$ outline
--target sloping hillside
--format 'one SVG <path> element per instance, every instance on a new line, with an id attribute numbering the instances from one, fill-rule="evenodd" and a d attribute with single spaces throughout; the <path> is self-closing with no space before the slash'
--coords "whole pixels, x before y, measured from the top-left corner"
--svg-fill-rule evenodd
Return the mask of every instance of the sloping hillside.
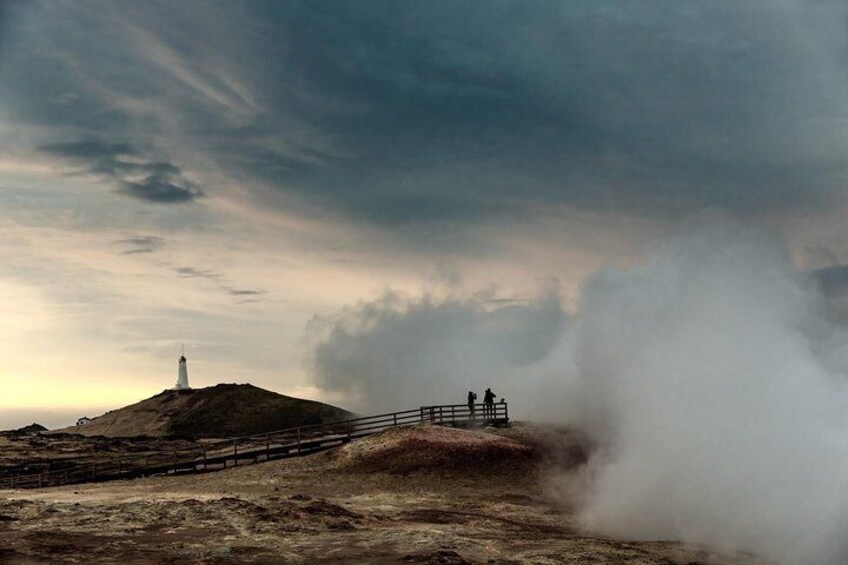
<path id="1" fill-rule="evenodd" d="M 207 437 L 217 438 L 249 435 L 292 427 L 337 421 L 352 417 L 350 413 L 339 408 L 318 402 L 285 396 L 247 384 L 220 384 L 213 387 L 185 390 L 168 390 L 135 404 L 106 413 L 83 426 L 73 426 L 52 432 L 76 433 L 88 436 L 102 435 L 111 437 L 154 436 Z"/>

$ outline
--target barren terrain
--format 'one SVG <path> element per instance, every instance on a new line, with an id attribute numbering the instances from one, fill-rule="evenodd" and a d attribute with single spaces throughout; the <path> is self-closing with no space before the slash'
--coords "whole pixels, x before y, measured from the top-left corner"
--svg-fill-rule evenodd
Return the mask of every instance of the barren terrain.
<path id="1" fill-rule="evenodd" d="M 488 564 L 526 563 L 741 564 L 759 563 L 747 555 L 726 556 L 706 548 L 661 541 L 639 542 L 593 537 L 578 529 L 566 502 L 553 500 L 546 495 L 544 476 L 553 467 L 573 469 L 585 460 L 585 448 L 572 433 L 519 425 L 513 429 L 469 431 L 430 427 L 390 430 L 325 453 L 199 475 L 150 478 L 44 489 L 0 491 L 0 561 L 11 563 L 336 563 L 393 564 L 397 563 Z"/>
<path id="2" fill-rule="evenodd" d="M 0 478 L 21 473 L 59 470 L 80 464 L 100 463 L 115 458 L 166 453 L 196 445 L 197 442 L 175 438 L 151 437 L 110 438 L 101 436 L 87 437 L 75 434 L 17 434 L 13 432 L 0 432 Z"/>

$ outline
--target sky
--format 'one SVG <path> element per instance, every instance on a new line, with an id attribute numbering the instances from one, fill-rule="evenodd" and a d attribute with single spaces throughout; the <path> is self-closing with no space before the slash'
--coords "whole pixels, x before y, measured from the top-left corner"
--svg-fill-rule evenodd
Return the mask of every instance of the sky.
<path id="1" fill-rule="evenodd" d="M 473 315 L 520 307 L 533 317 L 542 298 L 553 292 L 564 313 L 575 310 L 583 284 L 599 267 L 632 267 L 662 237 L 699 217 L 722 216 L 779 233 L 798 269 L 819 273 L 826 289 L 841 289 L 848 280 L 848 228 L 845 224 L 848 136 L 848 4 L 829 0 L 693 1 L 532 0 L 315 2 L 297 1 L 107 1 L 55 2 L 0 0 L 0 391 L 0 428 L 40 421 L 51 426 L 136 401 L 173 385 L 183 344 L 193 387 L 244 381 L 280 392 L 346 405 L 345 384 L 314 373 L 312 333 L 316 325 L 398 296 L 452 297 Z"/>

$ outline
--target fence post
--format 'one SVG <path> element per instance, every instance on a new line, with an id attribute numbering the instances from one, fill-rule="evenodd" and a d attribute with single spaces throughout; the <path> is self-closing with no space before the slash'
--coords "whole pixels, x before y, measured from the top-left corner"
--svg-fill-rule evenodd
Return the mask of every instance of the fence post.
<path id="1" fill-rule="evenodd" d="M 266 433 L 266 461 L 270 460 L 270 433 Z"/>
<path id="2" fill-rule="evenodd" d="M 299 426 L 297 429 L 297 445 L 298 453 L 300 453 L 301 449 L 301 429 Z"/>
<path id="3" fill-rule="evenodd" d="M 233 438 L 233 442 L 234 462 L 234 467 L 238 466 L 238 461 L 237 457 L 238 453 L 237 448 L 237 440 Z"/>
<path id="4" fill-rule="evenodd" d="M 203 454 L 203 468 L 205 472 L 207 469 L 207 451 L 208 450 L 204 449 Z"/>
<path id="5" fill-rule="evenodd" d="M 420 407 L 420 421 L 422 425 L 425 421 L 424 414 L 425 407 L 421 406 L 423 407 Z"/>

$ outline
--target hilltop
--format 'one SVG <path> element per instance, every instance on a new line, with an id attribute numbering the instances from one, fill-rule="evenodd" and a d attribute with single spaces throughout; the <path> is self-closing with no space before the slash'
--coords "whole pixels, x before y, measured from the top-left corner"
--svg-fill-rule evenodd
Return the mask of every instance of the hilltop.
<path id="1" fill-rule="evenodd" d="M 168 390 L 132 405 L 99 416 L 86 425 L 68 427 L 50 433 L 70 433 L 92 436 L 120 437 L 149 436 L 216 438 L 250 435 L 292 427 L 337 421 L 353 417 L 351 413 L 328 404 L 286 396 L 248 384 L 220 384 L 212 387 L 184 390 Z"/>

